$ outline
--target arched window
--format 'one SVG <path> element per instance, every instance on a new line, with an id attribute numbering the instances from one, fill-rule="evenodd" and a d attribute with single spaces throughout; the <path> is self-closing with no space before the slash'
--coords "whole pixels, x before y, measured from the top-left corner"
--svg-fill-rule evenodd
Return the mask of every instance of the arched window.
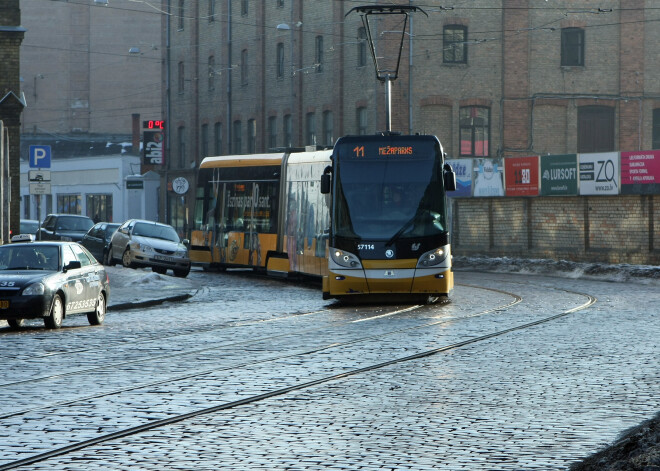
<path id="1" fill-rule="evenodd" d="M 367 58 L 367 38 L 366 29 L 363 27 L 358 28 L 357 41 L 357 66 L 360 67 L 366 66 Z"/>

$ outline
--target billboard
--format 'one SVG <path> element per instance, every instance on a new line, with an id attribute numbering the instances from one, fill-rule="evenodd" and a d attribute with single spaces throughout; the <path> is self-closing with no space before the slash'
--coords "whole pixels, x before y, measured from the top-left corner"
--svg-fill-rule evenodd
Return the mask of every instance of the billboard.
<path id="1" fill-rule="evenodd" d="M 541 157 L 541 189 L 540 194 L 543 196 L 574 196 L 578 194 L 577 161 L 577 154 L 567 154 L 563 155 L 549 155 Z"/>
<path id="2" fill-rule="evenodd" d="M 162 165 L 165 163 L 164 156 L 164 131 L 160 130 L 145 130 L 143 133 L 143 164 L 148 165 Z"/>
<path id="3" fill-rule="evenodd" d="M 580 195 L 615 195 L 619 194 L 619 155 L 616 151 L 606 153 L 579 154 L 579 163 Z"/>
<path id="4" fill-rule="evenodd" d="M 660 193 L 660 150 L 650 150 L 652 151 L 621 152 L 621 194 L 655 194 Z"/>
<path id="5" fill-rule="evenodd" d="M 473 193 L 474 197 L 504 196 L 503 165 L 502 159 L 480 158 L 474 158 L 473 163 L 474 180 Z"/>
<path id="6" fill-rule="evenodd" d="M 532 156 L 528 157 L 510 157 L 504 159 L 505 167 L 505 186 L 506 196 L 538 196 L 539 192 L 539 160 L 538 156 Z"/>
<path id="7" fill-rule="evenodd" d="M 446 161 L 453 169 L 456 175 L 456 179 L 457 187 L 456 191 L 448 192 L 447 195 L 451 197 L 468 197 L 472 195 L 472 176 L 473 172 L 472 163 L 472 159 L 467 158 L 465 159 L 450 159 Z"/>

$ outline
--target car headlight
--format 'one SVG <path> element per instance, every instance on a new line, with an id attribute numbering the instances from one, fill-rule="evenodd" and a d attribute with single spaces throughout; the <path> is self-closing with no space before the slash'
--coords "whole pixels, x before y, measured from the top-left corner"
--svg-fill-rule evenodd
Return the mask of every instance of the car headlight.
<path id="1" fill-rule="evenodd" d="M 45 288 L 43 284 L 39 282 L 30 285 L 26 288 L 23 290 L 22 295 L 43 295 L 45 291 Z"/>
<path id="2" fill-rule="evenodd" d="M 175 254 L 175 256 L 179 257 L 183 257 L 183 258 L 187 257 L 187 250 L 178 250 Z"/>
<path id="3" fill-rule="evenodd" d="M 418 260 L 417 267 L 432 267 L 438 265 L 443 262 L 446 258 L 449 250 L 445 250 L 445 247 L 439 247 L 422 255 Z"/>
<path id="4" fill-rule="evenodd" d="M 147 253 L 154 253 L 154 249 L 150 246 L 145 244 L 139 243 L 138 242 L 137 247 L 140 252 Z"/>
<path id="5" fill-rule="evenodd" d="M 350 268 L 361 268 L 361 263 L 357 256 L 349 252 L 338 249 L 331 249 L 330 252 L 331 257 L 334 262 L 343 267 Z"/>

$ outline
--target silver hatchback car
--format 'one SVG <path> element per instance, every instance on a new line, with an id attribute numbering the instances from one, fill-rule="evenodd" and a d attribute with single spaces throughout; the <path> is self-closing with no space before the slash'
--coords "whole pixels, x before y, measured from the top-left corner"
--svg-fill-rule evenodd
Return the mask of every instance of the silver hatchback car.
<path id="1" fill-rule="evenodd" d="M 146 220 L 131 219 L 123 223 L 112 236 L 108 252 L 108 261 L 111 266 L 120 261 L 126 268 L 141 267 L 151 267 L 154 272 L 165 274 L 168 269 L 172 269 L 176 277 L 186 277 L 189 273 L 191 265 L 186 244 L 187 240 L 181 241 L 175 229 L 169 225 Z"/>

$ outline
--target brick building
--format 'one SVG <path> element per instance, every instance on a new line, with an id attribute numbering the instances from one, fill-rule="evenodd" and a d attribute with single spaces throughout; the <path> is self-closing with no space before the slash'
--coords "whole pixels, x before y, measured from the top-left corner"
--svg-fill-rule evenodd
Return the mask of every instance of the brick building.
<path id="1" fill-rule="evenodd" d="M 0 226 L 2 230 L 0 243 L 5 243 L 10 231 L 17 233 L 19 226 L 19 208 L 20 200 L 19 185 L 20 179 L 19 160 L 20 134 L 19 130 L 21 113 L 24 107 L 24 103 L 21 92 L 19 67 L 20 47 L 26 30 L 21 25 L 21 14 L 18 0 L 5 0 L 0 5 L 0 120 L 3 124 L 1 132 L 5 133 L 1 140 L 4 145 L 0 150 L 3 166 L 8 158 L 9 179 L 11 191 L 7 191 L 4 181 L 0 184 L 3 188 L 1 194 L 2 206 Z"/>
<path id="2" fill-rule="evenodd" d="M 423 6 L 429 16 L 414 13 L 405 40 L 399 78 L 393 85 L 393 131 L 436 133 L 451 157 L 482 157 L 648 149 L 660 147 L 660 62 L 654 46 L 660 42 L 659 11 L 643 0 L 606 1 L 594 6 L 592 1 L 473 0 L 455 3 L 451 9 L 431 5 Z M 181 175 L 194 183 L 196 166 L 207 155 L 265 152 L 278 146 L 331 145 L 340 135 L 376 132 L 385 129 L 385 89 L 376 79 L 359 14 L 347 14 L 354 2 L 303 0 L 198 0 L 166 0 L 162 6 L 172 14 L 163 17 L 164 44 L 169 44 L 164 62 L 166 115 L 169 125 L 168 159 L 162 173 L 168 182 Z M 195 194 L 177 195 L 164 194 L 173 223 L 179 227 L 190 222 Z M 389 26 L 384 24 L 375 37 L 382 38 Z"/>

